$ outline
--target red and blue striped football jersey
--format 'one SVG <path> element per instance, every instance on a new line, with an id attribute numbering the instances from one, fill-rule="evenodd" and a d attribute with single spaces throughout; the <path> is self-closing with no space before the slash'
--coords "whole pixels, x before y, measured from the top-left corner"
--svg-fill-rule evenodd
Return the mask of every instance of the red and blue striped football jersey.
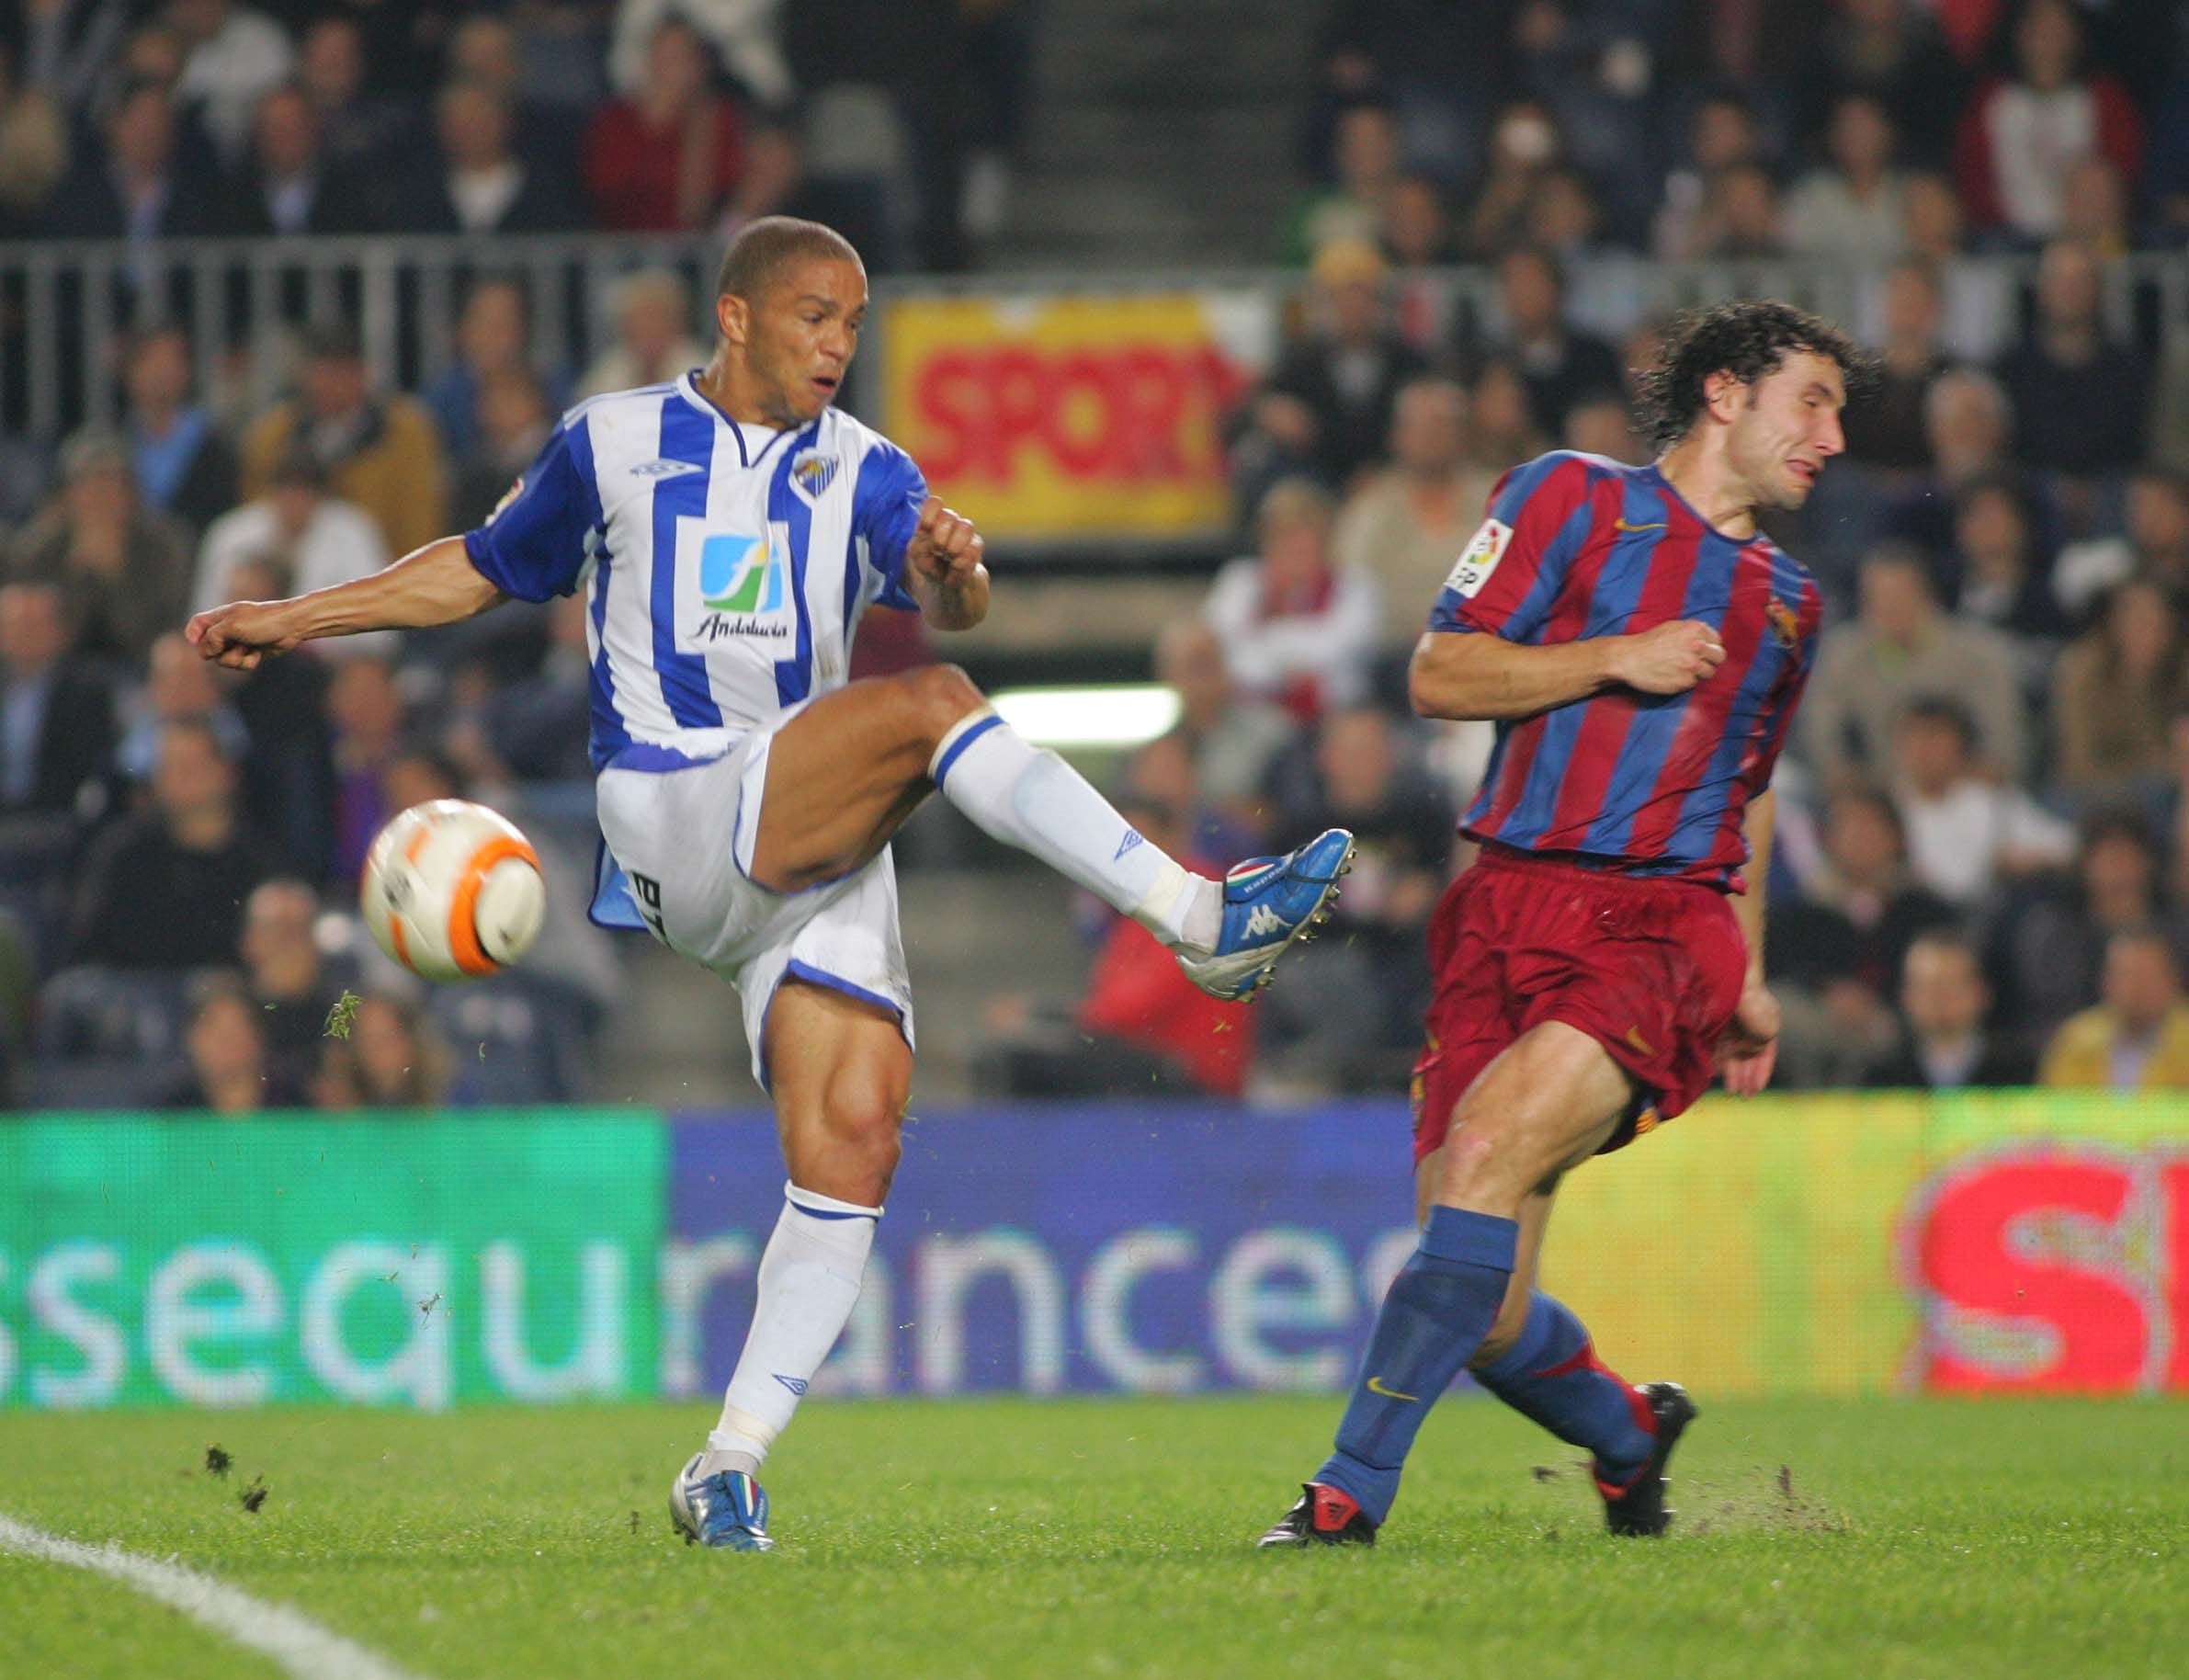
<path id="1" fill-rule="evenodd" d="M 1629 467 L 1598 457 L 1560 450 L 1509 471 L 1492 494 L 1488 519 L 1457 562 L 1428 619 L 1432 631 L 1493 634 L 1525 645 L 1551 645 L 1600 636 L 1638 633 L 1667 620 L 1698 619 L 1718 629 L 1727 657 L 1712 676 L 1685 693 L 1660 697 L 1617 687 L 1524 719 L 1502 721 L 1483 783 L 1460 823 L 1469 837 L 1611 870 L 1695 879 L 1739 891 L 1748 850 L 1741 824 L 1749 800 L 1766 786 L 1813 662 L 1822 599 L 1811 574 L 1763 537 L 1735 539 L 1712 528 L 1653 466 Z"/>

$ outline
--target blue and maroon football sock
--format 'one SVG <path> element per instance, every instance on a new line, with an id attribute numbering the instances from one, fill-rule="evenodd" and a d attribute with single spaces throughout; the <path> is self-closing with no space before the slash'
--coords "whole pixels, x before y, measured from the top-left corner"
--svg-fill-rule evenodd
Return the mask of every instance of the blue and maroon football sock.
<path id="1" fill-rule="evenodd" d="M 1312 1480 L 1348 1494 L 1374 1522 L 1382 1523 L 1396 1496 L 1402 1465 L 1427 1412 L 1464 1367 L 1494 1324 L 1514 1265 L 1518 1226 L 1509 1219 L 1439 1206 L 1432 1209 L 1415 1251 L 1395 1277 L 1380 1310 L 1353 1395 L 1336 1434 L 1336 1449 Z"/>
<path id="2" fill-rule="evenodd" d="M 1655 1420 L 1643 1395 L 1599 1361 L 1584 1326 L 1564 1304 L 1537 1290 L 1531 1297 L 1529 1314 L 1514 1346 L 1496 1361 L 1473 1372 L 1480 1386 L 1565 1442 L 1591 1450 L 1596 1459 L 1598 1481 L 1610 1491 L 1621 1490 L 1645 1464 L 1655 1444 Z"/>

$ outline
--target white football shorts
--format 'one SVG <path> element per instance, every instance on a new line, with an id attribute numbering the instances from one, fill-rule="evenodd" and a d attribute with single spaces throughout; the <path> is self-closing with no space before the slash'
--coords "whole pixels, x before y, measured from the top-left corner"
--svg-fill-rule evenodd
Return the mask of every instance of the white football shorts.
<path id="1" fill-rule="evenodd" d="M 596 779 L 596 809 L 608 857 L 627 880 L 619 883 L 605 864 L 595 919 L 617 925 L 612 901 L 621 887 L 640 920 L 665 945 L 725 976 L 739 992 L 755 1078 L 766 1086 L 765 1027 L 777 988 L 788 977 L 817 983 L 894 1012 L 908 1047 L 913 1043 L 913 1005 L 900 929 L 892 856 L 888 848 L 849 875 L 791 893 L 756 883 L 751 876 L 773 736 L 804 707 L 800 701 L 741 734 L 727 731 L 687 731 L 677 748 L 639 745 L 618 755 Z"/>

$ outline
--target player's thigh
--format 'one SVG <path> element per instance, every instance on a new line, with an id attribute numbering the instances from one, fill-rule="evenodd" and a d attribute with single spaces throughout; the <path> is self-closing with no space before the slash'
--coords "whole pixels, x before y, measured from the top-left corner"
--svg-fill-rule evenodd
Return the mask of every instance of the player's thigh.
<path id="1" fill-rule="evenodd" d="M 955 666 L 933 665 L 889 677 L 863 679 L 816 698 L 775 733 L 770 748 L 752 870 L 754 880 L 778 891 L 793 891 L 850 872 L 876 855 L 931 789 L 925 774 L 934 749 L 951 726 L 985 702 L 969 677 Z"/>
<path id="2" fill-rule="evenodd" d="M 788 978 L 777 989 L 766 1017 L 766 1058 L 784 1157 L 794 1185 L 861 1206 L 880 1206 L 898 1162 L 900 1124 L 909 1097 L 913 1059 L 896 1016 L 887 1009 L 823 985 Z"/>
<path id="3" fill-rule="evenodd" d="M 1589 1156 L 1613 1135 L 1618 1117 L 1635 1095 L 1632 1079 L 1592 1036 L 1555 1019 L 1531 1027 L 1494 1059 L 1460 1095 L 1432 1184 L 1431 1199 L 1438 1203 L 1512 1218 L 1518 1218 L 1528 1198 L 1560 1171 Z"/>

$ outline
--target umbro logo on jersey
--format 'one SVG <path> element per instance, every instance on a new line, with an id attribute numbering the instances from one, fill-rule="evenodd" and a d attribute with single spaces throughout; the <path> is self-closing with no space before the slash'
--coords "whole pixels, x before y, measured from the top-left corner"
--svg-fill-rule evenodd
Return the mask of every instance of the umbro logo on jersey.
<path id="1" fill-rule="evenodd" d="M 1285 931 L 1285 923 L 1267 904 L 1255 906 L 1246 920 L 1244 931 L 1252 938 L 1276 935 Z"/>
<path id="2" fill-rule="evenodd" d="M 705 471 L 705 468 L 700 463 L 658 459 L 631 468 L 633 475 L 658 479 Z"/>

